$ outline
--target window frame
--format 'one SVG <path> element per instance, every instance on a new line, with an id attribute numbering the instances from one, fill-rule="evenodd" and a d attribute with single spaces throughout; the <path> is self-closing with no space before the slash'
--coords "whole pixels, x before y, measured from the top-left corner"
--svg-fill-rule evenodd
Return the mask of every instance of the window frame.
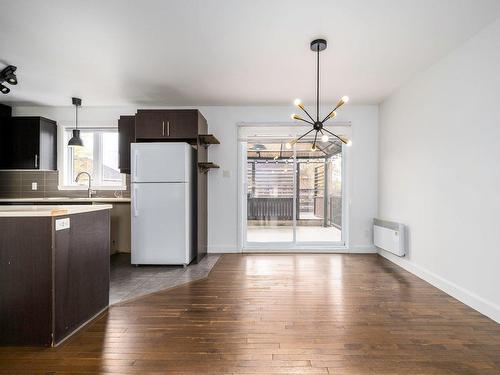
<path id="1" fill-rule="evenodd" d="M 78 126 L 82 132 L 89 131 L 95 131 L 94 135 L 94 148 L 93 153 L 94 167 L 94 172 L 92 178 L 92 188 L 95 190 L 110 190 L 115 191 L 126 190 L 126 175 L 121 172 L 121 183 L 118 185 L 107 185 L 99 179 L 95 179 L 94 175 L 102 176 L 103 144 L 102 133 L 106 132 L 116 132 L 118 135 L 118 128 L 115 126 Z M 68 177 L 73 175 L 73 163 L 71 162 L 72 154 L 72 150 L 67 144 L 67 133 L 75 128 L 73 124 L 66 126 L 60 126 L 58 134 L 58 155 L 59 175 L 58 190 L 85 190 L 89 189 L 85 185 L 69 184 Z M 101 133 L 97 138 L 95 135 Z"/>

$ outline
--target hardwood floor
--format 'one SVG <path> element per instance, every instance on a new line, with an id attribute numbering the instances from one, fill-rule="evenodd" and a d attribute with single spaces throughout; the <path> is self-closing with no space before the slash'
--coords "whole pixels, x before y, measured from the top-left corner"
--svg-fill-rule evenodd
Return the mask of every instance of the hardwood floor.
<path id="1" fill-rule="evenodd" d="M 239 374 L 248 373 L 271 374 L 396 374 L 415 375 L 500 374 L 500 325 L 485 317 L 377 255 L 223 255 L 208 278 L 111 307 L 108 312 L 61 346 L 53 349 L 21 348 L 0 348 L 0 374 L 66 374 L 75 373 L 170 374 Z"/>

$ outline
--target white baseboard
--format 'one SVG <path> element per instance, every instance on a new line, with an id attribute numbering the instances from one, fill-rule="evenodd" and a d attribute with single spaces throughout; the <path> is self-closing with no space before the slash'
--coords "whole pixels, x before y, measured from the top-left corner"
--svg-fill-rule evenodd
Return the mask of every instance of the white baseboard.
<path id="1" fill-rule="evenodd" d="M 499 323 L 500 323 L 500 306 L 494 304 L 486 300 L 472 292 L 463 288 L 452 282 L 447 280 L 428 270 L 418 265 L 403 257 L 396 256 L 379 248 L 378 253 L 385 258 L 434 286 L 484 315 Z"/>
<path id="2" fill-rule="evenodd" d="M 370 254 L 377 253 L 377 250 L 375 246 L 373 245 L 357 245 L 349 247 L 348 252 L 351 253 L 359 253 L 361 254 L 366 253 Z"/>
<path id="3" fill-rule="evenodd" d="M 246 253 L 263 253 L 267 252 L 272 253 L 324 253 L 358 253 L 362 254 L 364 253 L 371 254 L 377 252 L 376 248 L 372 245 L 361 245 L 359 246 L 352 246 L 349 248 L 344 248 L 332 249 L 317 247 L 319 248 L 306 248 L 302 249 L 298 248 L 291 249 L 287 248 L 281 248 L 269 250 L 256 248 L 246 248 L 243 252 Z M 242 251 L 238 247 L 232 246 L 223 245 L 221 246 L 209 246 L 208 253 L 242 253 Z"/>
<path id="4" fill-rule="evenodd" d="M 224 253 L 241 253 L 241 250 L 240 250 L 235 246 L 221 245 L 223 246 L 209 246 L 207 250 L 208 253 L 215 253 L 219 254 Z"/>

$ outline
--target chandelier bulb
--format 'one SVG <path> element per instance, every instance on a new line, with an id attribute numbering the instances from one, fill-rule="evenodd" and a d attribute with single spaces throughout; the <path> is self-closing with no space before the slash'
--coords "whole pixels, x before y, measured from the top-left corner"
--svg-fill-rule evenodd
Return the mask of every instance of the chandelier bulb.
<path id="1" fill-rule="evenodd" d="M 323 136 L 322 134 L 321 141 L 323 142 L 327 142 L 329 139 L 328 135 L 324 134 Z"/>
<path id="2" fill-rule="evenodd" d="M 291 149 L 292 146 L 291 143 L 287 142 L 285 145 L 286 150 L 287 149 Z"/>
<path id="3" fill-rule="evenodd" d="M 298 98 L 294 100 L 294 105 L 302 109 L 304 107 L 302 102 L 300 98 L 299 100 Z"/>
<path id="4" fill-rule="evenodd" d="M 343 137 L 341 137 L 341 139 L 346 146 L 349 147 L 352 145 L 352 141 L 350 139 Z"/>
<path id="5" fill-rule="evenodd" d="M 336 106 L 336 109 L 340 107 L 349 101 L 349 97 L 347 96 L 343 96 L 338 102 Z"/>
<path id="6" fill-rule="evenodd" d="M 331 118 L 335 118 L 337 115 L 337 114 L 334 110 L 329 116 L 330 120 Z"/>

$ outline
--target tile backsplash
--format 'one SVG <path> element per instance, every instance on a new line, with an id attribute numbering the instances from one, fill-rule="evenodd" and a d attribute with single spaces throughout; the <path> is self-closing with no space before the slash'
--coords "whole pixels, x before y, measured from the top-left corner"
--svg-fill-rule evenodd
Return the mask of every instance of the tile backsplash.
<path id="1" fill-rule="evenodd" d="M 4 170 L 0 172 L 0 198 L 35 198 L 58 197 L 87 197 L 87 190 L 58 190 L 58 171 L 6 171 Z M 94 197 L 115 197 L 115 191 L 111 190 L 96 190 Z M 130 197 L 130 176 L 126 174 L 126 183 L 127 189 L 121 192 L 123 197 Z M 37 183 L 37 190 L 32 190 L 32 183 Z"/>

